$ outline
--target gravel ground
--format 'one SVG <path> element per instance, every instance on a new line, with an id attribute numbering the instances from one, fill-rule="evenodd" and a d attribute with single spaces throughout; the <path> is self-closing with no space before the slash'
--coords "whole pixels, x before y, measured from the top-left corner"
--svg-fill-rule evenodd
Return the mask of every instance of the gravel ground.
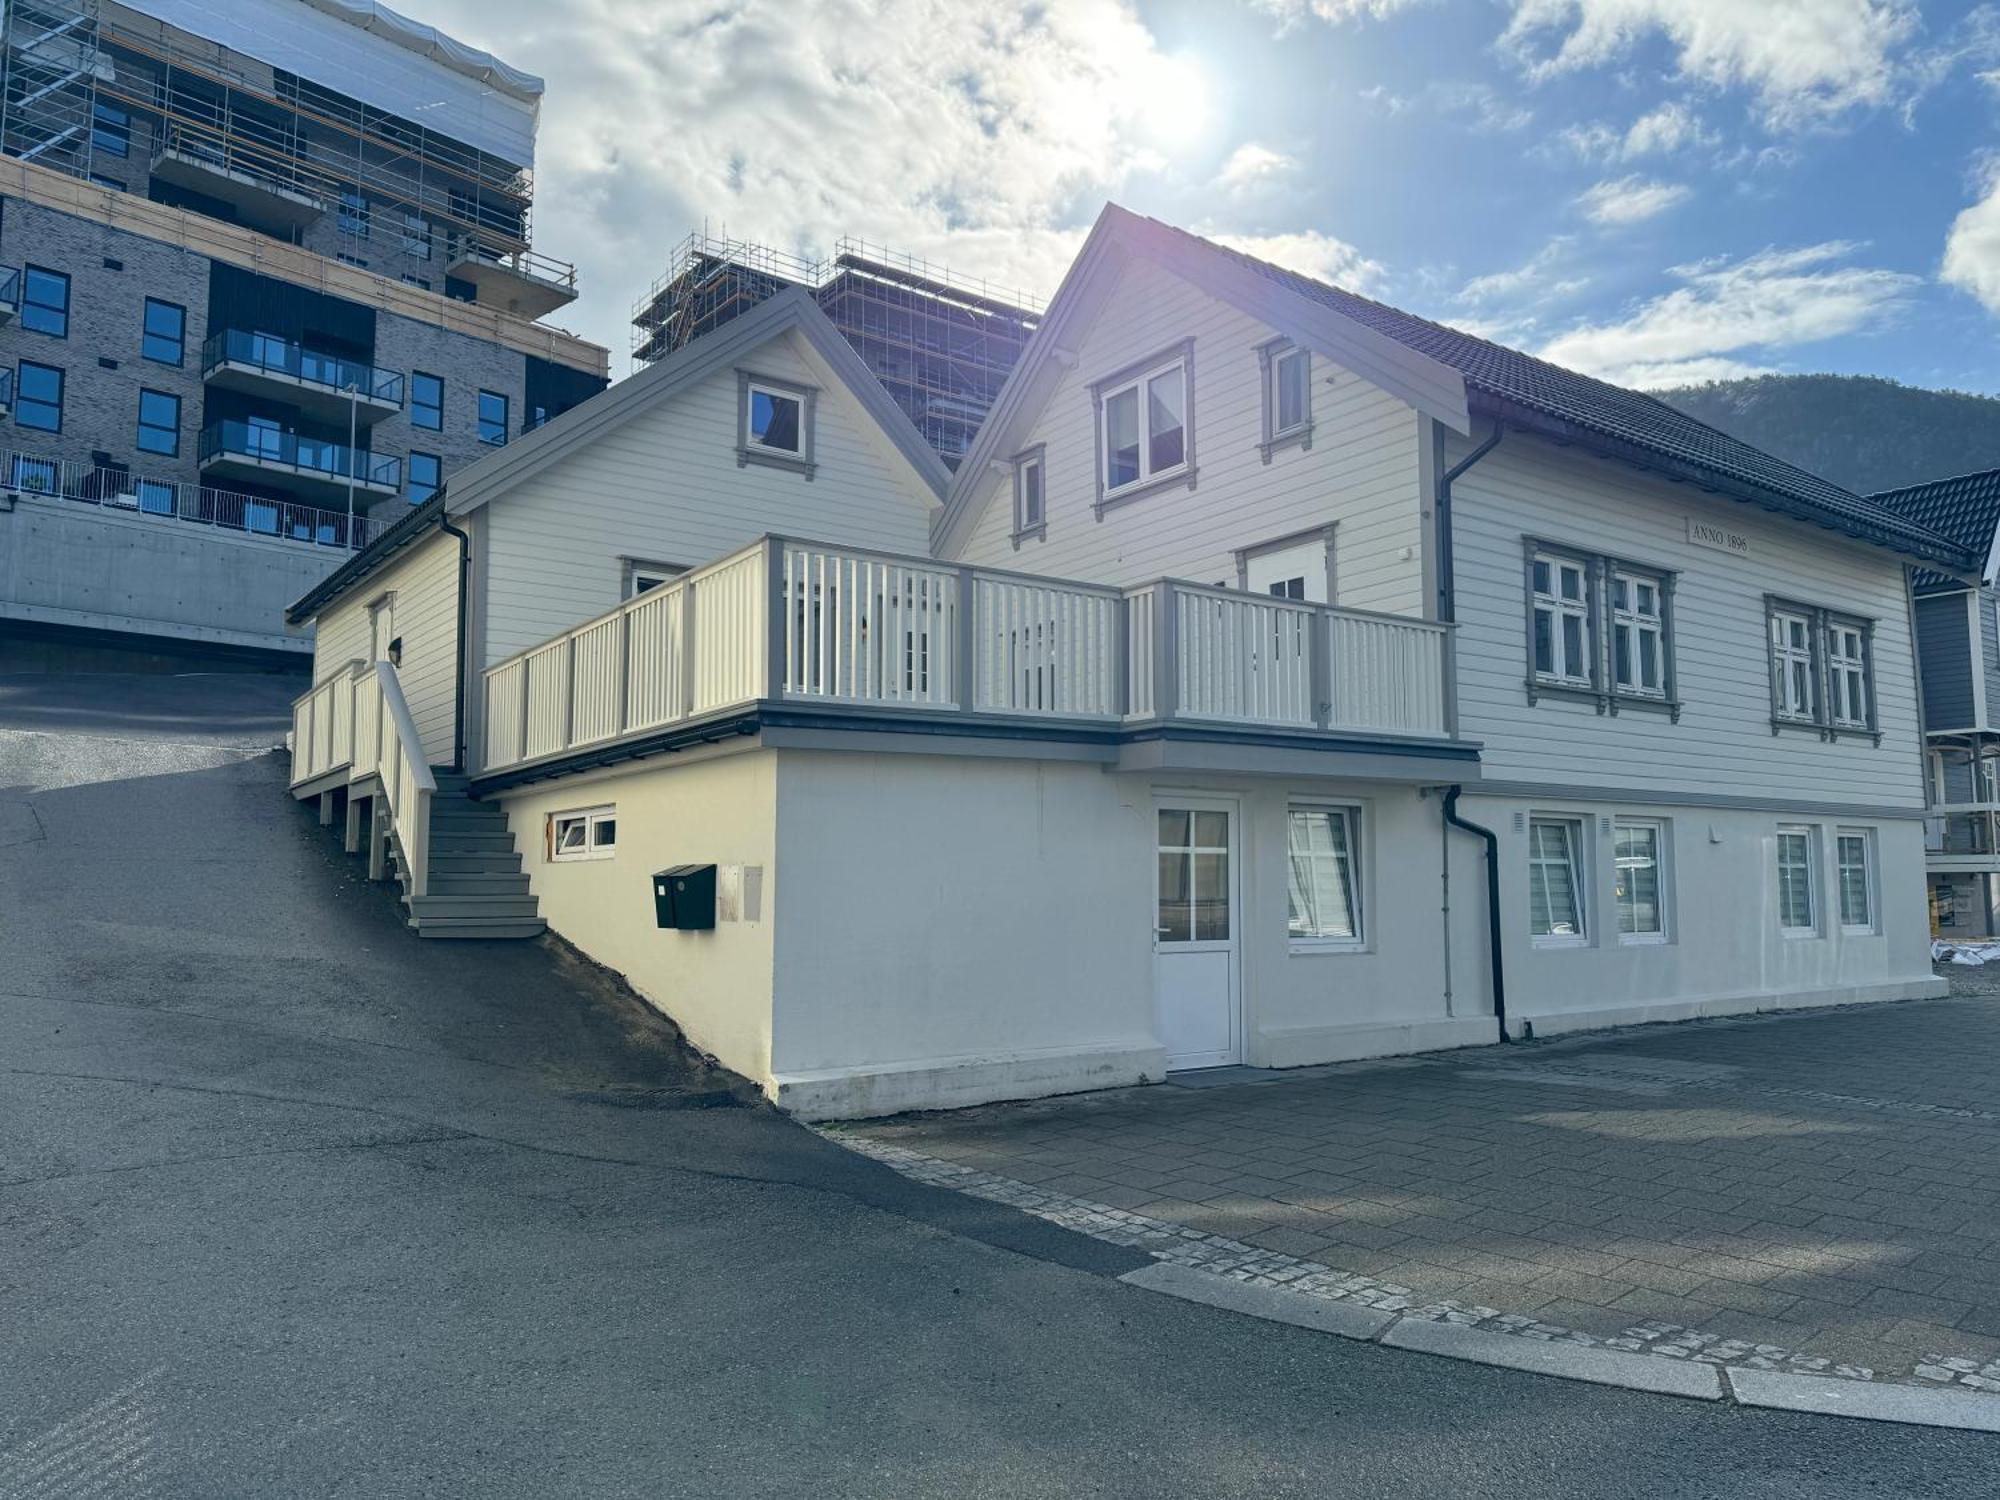
<path id="1" fill-rule="evenodd" d="M 2000 996 L 2000 961 L 1979 966 L 1966 966 L 1948 963 L 1939 963 L 1934 966 L 1936 973 L 1946 979 L 1953 997 L 1985 997 Z"/>

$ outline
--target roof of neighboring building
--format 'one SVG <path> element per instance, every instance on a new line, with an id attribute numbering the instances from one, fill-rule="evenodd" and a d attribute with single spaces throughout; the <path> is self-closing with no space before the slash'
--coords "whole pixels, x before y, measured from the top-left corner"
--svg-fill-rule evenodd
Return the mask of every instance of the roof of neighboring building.
<path id="1" fill-rule="evenodd" d="M 375 0 L 301 0 L 305 4 L 368 31 L 530 104 L 538 101 L 546 89 L 543 78 L 510 65 L 488 51 L 457 40 L 436 27 L 405 16 Z"/>
<path id="2" fill-rule="evenodd" d="M 1872 494 L 1867 499 L 1949 538 L 1969 552 L 1988 560 L 1995 549 L 1996 530 L 2000 528 L 2000 467 L 1930 481 Z M 1918 574 L 1918 587 L 1934 587 L 1956 581 L 1927 570 Z"/>
<path id="3" fill-rule="evenodd" d="M 325 605 L 359 581 L 382 568 L 406 547 L 418 540 L 444 517 L 444 491 L 440 490 L 404 515 L 287 609 L 287 623 L 297 624 L 313 617 Z"/>

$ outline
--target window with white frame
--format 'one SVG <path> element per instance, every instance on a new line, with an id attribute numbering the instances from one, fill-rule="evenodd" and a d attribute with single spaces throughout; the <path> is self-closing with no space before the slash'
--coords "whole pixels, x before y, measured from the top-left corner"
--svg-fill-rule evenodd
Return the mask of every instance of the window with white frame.
<path id="1" fill-rule="evenodd" d="M 1289 809 L 1287 826 L 1289 935 L 1293 943 L 1315 946 L 1358 946 L 1362 938 L 1359 875 L 1359 813 L 1357 808 L 1330 806 L 1294 806 Z"/>
<path id="2" fill-rule="evenodd" d="M 1781 930 L 1788 936 L 1812 936 L 1817 929 L 1813 830 L 1805 825 L 1785 825 L 1778 828 L 1776 835 L 1776 868 L 1778 913 Z"/>
<path id="3" fill-rule="evenodd" d="M 1780 716 L 1810 722 L 1815 718 L 1815 697 L 1813 690 L 1812 622 L 1807 615 L 1774 608 L 1770 617 L 1772 661 L 1777 684 L 1776 709 Z"/>
<path id="4" fill-rule="evenodd" d="M 752 463 L 795 470 L 810 478 L 814 471 L 814 418 L 817 393 L 813 388 L 751 371 L 738 370 L 739 414 L 736 452 L 739 466 Z"/>
<path id="5" fill-rule="evenodd" d="M 1858 625 L 1833 619 L 1827 626 L 1827 659 L 1830 696 L 1829 717 L 1834 724 L 1843 727 L 1866 729 L 1870 723 L 1867 662 L 1863 629 Z"/>
<path id="6" fill-rule="evenodd" d="M 630 599 L 664 585 L 685 574 L 689 569 L 683 565 L 654 562 L 629 558 L 624 560 L 622 598 Z"/>
<path id="7" fill-rule="evenodd" d="M 1665 659 L 1665 625 L 1662 589 L 1658 578 L 1618 568 L 1612 572 L 1611 616 L 1613 681 L 1620 692 L 1652 697 L 1666 696 Z"/>
<path id="8" fill-rule="evenodd" d="M 1529 885 L 1531 932 L 1538 942 L 1554 945 L 1584 942 L 1587 936 L 1582 853 L 1582 824 L 1576 819 L 1536 817 L 1529 821 Z"/>
<path id="9" fill-rule="evenodd" d="M 1790 726 L 1816 729 L 1825 740 L 1861 733 L 1879 740 L 1873 688 L 1873 622 L 1810 605 L 1768 597 L 1767 606 L 1773 729 Z"/>
<path id="10" fill-rule="evenodd" d="M 1872 871 L 1873 867 L 1872 833 L 1864 829 L 1841 829 L 1836 836 L 1836 857 L 1840 922 L 1844 932 L 1857 934 L 1872 932 L 1875 924 Z"/>
<path id="11" fill-rule="evenodd" d="M 1532 559 L 1533 599 L 1532 647 L 1535 676 L 1546 683 L 1587 688 L 1594 685 L 1592 611 L 1589 571 L 1584 561 L 1541 552 Z"/>
<path id="12" fill-rule="evenodd" d="M 1164 354 L 1095 384 L 1092 389 L 1097 410 L 1098 488 L 1099 506 L 1150 490 L 1157 481 L 1193 481 L 1190 381 L 1192 339 Z"/>
<path id="13" fill-rule="evenodd" d="M 1619 819 L 1614 825 L 1614 893 L 1620 941 L 1628 943 L 1662 942 L 1666 935 L 1666 827 L 1659 821 Z"/>
<path id="14" fill-rule="evenodd" d="M 1039 445 L 1017 456 L 1013 462 L 1014 512 L 1015 520 L 1013 538 L 1017 546 L 1021 541 L 1046 535 L 1046 483 L 1045 450 Z"/>
<path id="15" fill-rule="evenodd" d="M 550 814 L 547 823 L 547 853 L 551 863 L 611 858 L 615 852 L 617 835 L 616 810 L 612 805 Z"/>
<path id="16" fill-rule="evenodd" d="M 1270 463 L 1274 449 L 1295 443 L 1305 449 L 1311 447 L 1312 417 L 1312 372 L 1310 351 L 1281 339 L 1259 347 L 1263 390 L 1262 436 L 1260 450 L 1264 463 Z"/>
<path id="17" fill-rule="evenodd" d="M 793 394 L 776 390 L 760 382 L 752 381 L 750 388 L 745 442 L 765 449 L 795 455 L 802 450 L 802 401 Z"/>

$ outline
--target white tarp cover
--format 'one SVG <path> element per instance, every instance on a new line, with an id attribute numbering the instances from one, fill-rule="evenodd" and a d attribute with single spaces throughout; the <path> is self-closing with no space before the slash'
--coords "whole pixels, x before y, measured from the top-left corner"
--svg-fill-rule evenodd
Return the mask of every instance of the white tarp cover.
<path id="1" fill-rule="evenodd" d="M 520 166 L 531 166 L 542 80 L 370 0 L 120 0 L 127 7 L 457 139 Z"/>

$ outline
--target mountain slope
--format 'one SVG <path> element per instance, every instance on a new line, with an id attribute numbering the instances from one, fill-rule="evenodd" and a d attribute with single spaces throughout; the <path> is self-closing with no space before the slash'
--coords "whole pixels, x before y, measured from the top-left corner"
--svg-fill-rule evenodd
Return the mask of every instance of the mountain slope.
<path id="1" fill-rule="evenodd" d="M 1826 375 L 1771 375 L 1653 392 L 1678 409 L 1789 462 L 1857 492 L 1868 493 L 1947 476 L 2000 467 L 2000 399 L 1960 392 L 1927 390 L 1880 378 Z"/>

